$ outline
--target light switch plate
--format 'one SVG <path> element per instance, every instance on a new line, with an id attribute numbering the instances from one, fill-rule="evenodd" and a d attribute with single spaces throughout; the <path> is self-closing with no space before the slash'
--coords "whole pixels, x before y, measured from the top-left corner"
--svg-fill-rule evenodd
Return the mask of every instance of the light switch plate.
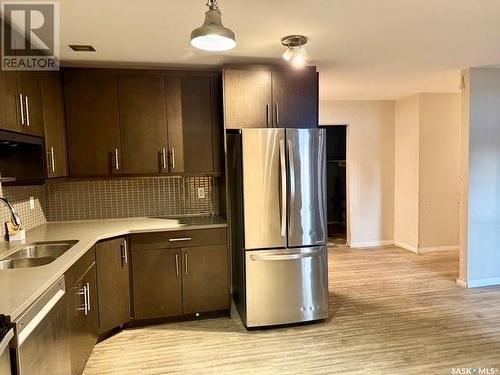
<path id="1" fill-rule="evenodd" d="M 35 201 L 34 197 L 31 196 L 29 201 L 29 205 L 30 209 L 34 209 L 35 207 Z"/>
<path id="2" fill-rule="evenodd" d="M 202 186 L 201 188 L 198 188 L 197 191 L 198 198 L 201 199 L 205 198 L 205 190 Z"/>

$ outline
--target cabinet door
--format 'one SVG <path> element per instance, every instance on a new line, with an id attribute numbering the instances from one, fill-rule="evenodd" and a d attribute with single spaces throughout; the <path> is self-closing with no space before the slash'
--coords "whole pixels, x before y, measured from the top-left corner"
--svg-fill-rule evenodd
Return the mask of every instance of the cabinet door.
<path id="1" fill-rule="evenodd" d="M 272 72 L 273 80 L 274 126 L 279 127 L 283 127 L 314 128 L 318 126 L 318 79 L 315 67 L 304 67 L 304 69 L 276 71 Z"/>
<path id="2" fill-rule="evenodd" d="M 24 107 L 25 123 L 22 125 L 21 132 L 42 137 L 44 136 L 44 122 L 43 107 L 41 85 L 41 81 L 42 73 L 29 71 L 22 71 L 17 72 L 18 88 L 18 92 L 22 95 L 24 103 Z"/>
<path id="3" fill-rule="evenodd" d="M 70 353 L 72 374 L 74 375 L 82 373 L 94 346 L 97 341 L 98 328 L 96 274 L 95 263 L 83 276 L 69 292 L 67 296 L 67 308 L 70 337 Z M 85 308 L 85 301 L 87 301 L 87 308 Z"/>
<path id="4" fill-rule="evenodd" d="M 96 258 L 98 290 L 99 326 L 99 333 L 104 333 L 125 323 L 130 320 L 130 294 L 129 271 L 127 241 L 123 238 L 119 238 L 97 243 L 96 248 Z"/>
<path id="5" fill-rule="evenodd" d="M 212 96 L 215 92 L 212 88 L 214 78 L 207 76 L 187 76 L 182 78 L 182 123 L 183 145 L 182 152 L 183 156 L 184 172 L 192 173 L 201 172 L 210 172 L 214 171 L 218 168 L 214 162 L 214 152 L 216 136 L 214 132 L 218 126 L 213 115 L 214 107 L 217 102 L 217 98 Z"/>
<path id="6" fill-rule="evenodd" d="M 223 73 L 224 120 L 226 129 L 251 128 L 264 128 L 272 125 L 271 107 L 272 103 L 271 91 L 272 83 L 271 72 L 267 70 L 239 70 L 225 69 Z"/>
<path id="7" fill-rule="evenodd" d="M 69 164 L 69 171 L 71 176 L 103 176 L 121 173 L 120 137 L 118 111 L 118 99 L 117 78 L 115 72 L 89 69 L 69 69 L 64 72 L 64 90 L 66 109 L 66 118 Z"/>
<path id="8" fill-rule="evenodd" d="M 183 308 L 184 314 L 230 309 L 229 299 L 228 264 L 228 254 L 226 245 L 217 245 L 215 246 L 202 246 L 182 249 L 183 263 L 182 277 L 183 293 Z"/>
<path id="9" fill-rule="evenodd" d="M 128 174 L 168 172 L 168 159 L 167 150 L 168 146 L 165 93 L 165 82 L 162 76 L 143 75 L 139 76 L 122 76 L 118 77 L 119 93 L 119 102 L 121 141 L 122 145 L 123 173 Z"/>
<path id="10" fill-rule="evenodd" d="M 166 86 L 166 91 L 167 119 L 169 142 L 169 172 L 176 173 L 184 172 L 184 155 L 183 151 L 184 147 L 183 122 L 182 83 L 182 77 L 172 77 L 165 78 Z"/>
<path id="11" fill-rule="evenodd" d="M 0 71 L 0 129 L 20 132 L 20 113 L 19 100 L 17 92 L 17 76 L 15 71 Z"/>
<path id="12" fill-rule="evenodd" d="M 132 252 L 133 305 L 134 317 L 136 319 L 154 318 L 181 315 L 182 313 L 182 294 L 180 270 L 181 265 L 180 252 L 178 249 L 158 249 L 154 250 L 138 250 Z"/>
<path id="13" fill-rule="evenodd" d="M 48 177 L 50 178 L 67 176 L 68 172 L 67 163 L 66 132 L 65 124 L 64 101 L 61 79 L 59 72 L 46 72 L 42 78 L 42 91 L 46 150 L 47 154 L 47 165 Z"/>

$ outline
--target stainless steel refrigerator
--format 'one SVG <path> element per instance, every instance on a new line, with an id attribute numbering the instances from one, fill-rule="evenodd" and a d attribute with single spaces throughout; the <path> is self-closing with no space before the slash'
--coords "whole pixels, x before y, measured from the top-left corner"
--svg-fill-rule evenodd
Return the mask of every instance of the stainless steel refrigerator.
<path id="1" fill-rule="evenodd" d="M 233 281 L 233 298 L 246 328 L 303 322 L 328 318 L 328 279 L 327 260 L 325 132 L 321 129 L 241 129 L 227 132 L 229 213 L 231 236 Z"/>

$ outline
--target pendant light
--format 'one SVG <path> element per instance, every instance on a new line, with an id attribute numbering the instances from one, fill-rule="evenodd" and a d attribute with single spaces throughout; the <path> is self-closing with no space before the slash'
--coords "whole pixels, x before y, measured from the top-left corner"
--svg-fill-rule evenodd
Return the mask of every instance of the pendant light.
<path id="1" fill-rule="evenodd" d="M 306 62 L 306 52 L 304 46 L 307 42 L 307 38 L 302 35 L 290 35 L 282 38 L 281 41 L 282 45 L 286 47 L 286 51 L 282 55 L 283 59 L 289 62 L 295 67 L 299 68 L 305 66 Z"/>
<path id="2" fill-rule="evenodd" d="M 205 20 L 202 26 L 193 30 L 191 34 L 191 45 L 196 48 L 208 51 L 225 51 L 234 48 L 236 44 L 235 35 L 233 31 L 223 26 L 221 18 L 221 14 L 216 0 L 208 0 L 206 4 L 209 8 L 205 15 Z"/>

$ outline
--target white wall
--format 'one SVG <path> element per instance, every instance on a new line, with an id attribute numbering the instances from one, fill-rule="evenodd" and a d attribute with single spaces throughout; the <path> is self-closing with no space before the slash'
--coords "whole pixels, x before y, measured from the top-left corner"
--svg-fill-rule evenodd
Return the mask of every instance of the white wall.
<path id="1" fill-rule="evenodd" d="M 348 141 L 347 146 L 348 214 L 349 242 L 353 247 L 372 246 L 392 244 L 394 239 L 394 116 L 395 110 L 394 101 L 320 101 L 320 125 L 347 125 Z"/>
<path id="2" fill-rule="evenodd" d="M 461 95 L 448 93 L 444 94 L 436 94 L 420 94 L 419 167 L 419 239 L 418 243 L 419 251 L 445 249 L 453 248 L 458 250 L 459 244 L 459 192 L 460 170 L 460 135 L 461 113 Z"/>
<path id="3" fill-rule="evenodd" d="M 420 98 L 418 94 L 396 101 L 395 130 L 395 199 L 394 238 L 396 245 L 403 247 L 416 252 L 418 247 L 418 225 L 419 205 L 418 201 L 419 169 L 419 135 L 420 113 Z"/>
<path id="4" fill-rule="evenodd" d="M 468 195 L 461 195 L 461 204 L 469 208 L 461 211 L 467 215 L 466 224 L 461 227 L 461 231 L 467 231 L 467 243 L 463 245 L 461 255 L 466 256 L 467 272 L 459 277 L 471 287 L 500 284 L 500 110 L 500 69 L 475 68 L 466 73 L 466 90 L 469 102 L 465 112 L 468 118 L 469 123 L 464 126 L 468 133 L 468 150 L 464 150 L 469 159 L 464 161 L 464 175 L 468 175 L 468 187 L 462 191 L 468 190 Z"/>
<path id="5" fill-rule="evenodd" d="M 459 213 L 460 149 L 461 94 L 449 93 L 429 94 L 425 93 L 410 96 L 396 101 L 395 146 L 395 244 L 418 253 L 459 248 Z"/>
<path id="6" fill-rule="evenodd" d="M 460 133 L 460 203 L 459 207 L 460 237 L 459 275 L 459 279 L 466 285 L 467 275 L 468 220 L 468 190 L 469 178 L 468 174 L 469 170 L 469 130 L 470 108 L 470 70 L 462 72 L 462 117 Z"/>

